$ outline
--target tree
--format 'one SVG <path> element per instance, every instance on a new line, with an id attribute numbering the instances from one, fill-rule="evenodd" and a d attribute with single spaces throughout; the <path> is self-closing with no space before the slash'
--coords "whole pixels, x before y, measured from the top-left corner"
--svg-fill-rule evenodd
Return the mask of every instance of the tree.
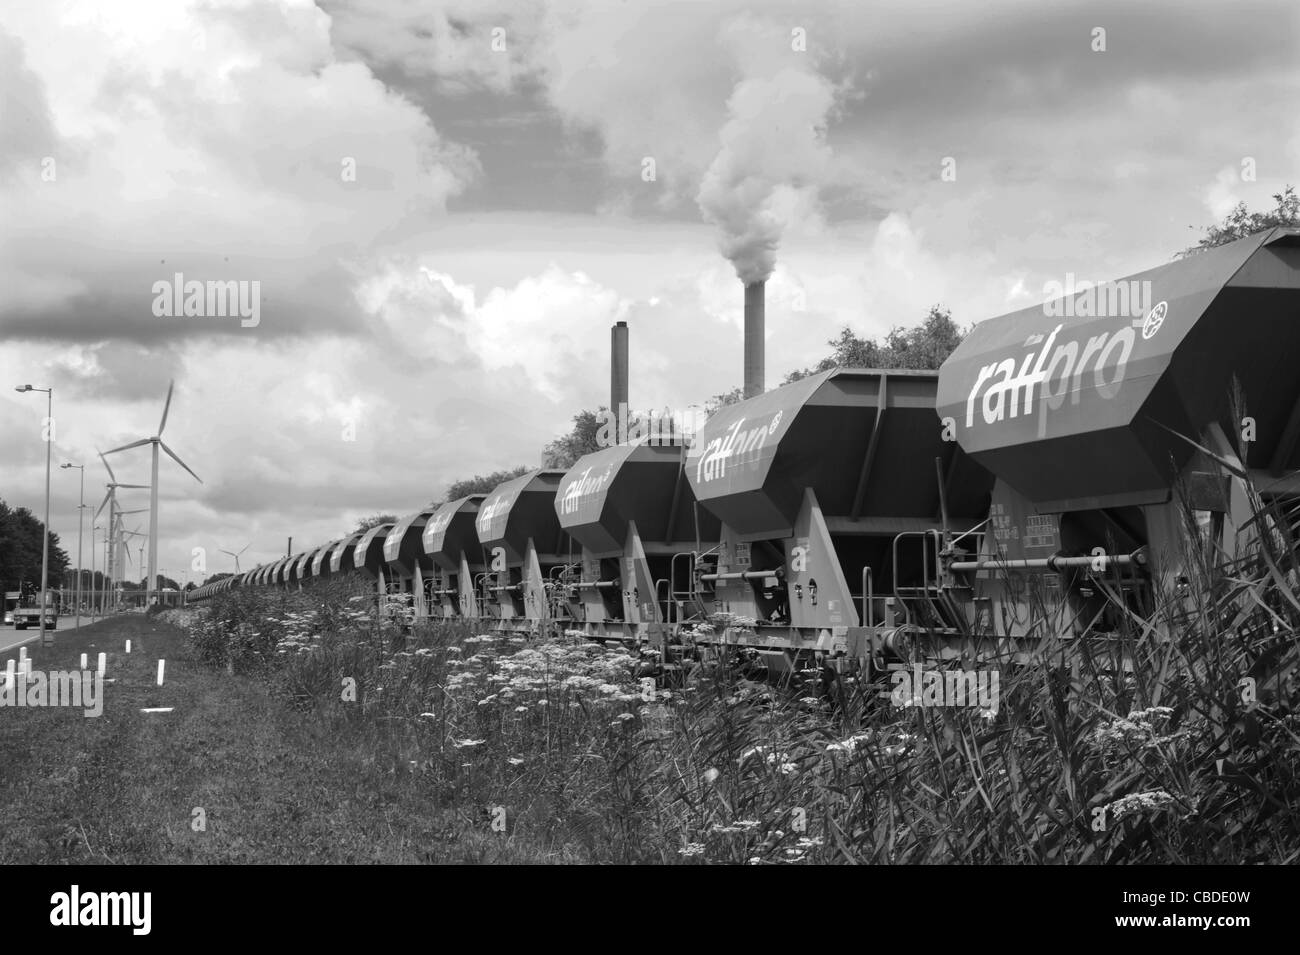
<path id="1" fill-rule="evenodd" d="M 514 469 L 496 471 L 486 475 L 477 475 L 472 478 L 460 480 L 450 485 L 445 496 L 447 501 L 454 501 L 471 494 L 491 492 L 497 485 L 527 473 L 530 469 L 525 466 L 520 466 Z"/>
<path id="2" fill-rule="evenodd" d="M 43 524 L 25 507 L 12 509 L 0 499 L 0 591 L 17 590 L 21 581 L 32 583 L 39 589 L 41 577 Z M 51 587 L 56 587 L 68 568 L 68 556 L 59 545 L 59 536 L 51 532 L 49 544 L 48 582 Z"/>
<path id="3" fill-rule="evenodd" d="M 743 388 L 738 386 L 727 392 L 715 395 L 705 401 L 705 416 L 711 417 L 722 408 L 739 402 L 744 399 Z"/>
<path id="4" fill-rule="evenodd" d="M 859 337 L 847 326 L 842 329 L 838 338 L 827 341 L 833 353 L 812 368 L 792 371 L 784 381 L 788 383 L 837 367 L 890 368 L 936 370 L 960 343 L 966 332 L 952 320 L 950 311 L 937 304 L 932 306 L 923 322 L 911 328 L 896 326 L 890 330 L 882 344 Z"/>
<path id="5" fill-rule="evenodd" d="M 1239 202 L 1220 224 L 1210 226 L 1204 230 L 1206 234 L 1196 244 L 1178 253 L 1177 258 L 1186 257 L 1277 226 L 1290 227 L 1300 227 L 1300 199 L 1293 186 L 1287 185 L 1282 193 L 1271 196 L 1278 203 L 1275 209 L 1262 213 L 1249 213 L 1244 202 Z"/>
<path id="6" fill-rule="evenodd" d="M 359 520 L 357 525 L 352 533 L 363 533 L 374 527 L 387 523 L 395 523 L 397 519 L 396 515 L 388 514 L 377 514 Z"/>
<path id="7" fill-rule="evenodd" d="M 599 450 L 600 446 L 597 437 L 604 419 L 610 412 L 602 405 L 595 411 L 584 410 L 573 416 L 573 427 L 570 433 L 560 437 L 547 444 L 543 452 L 544 466 L 548 468 L 571 468 L 582 456 Z M 449 499 L 456 499 L 449 491 Z"/>

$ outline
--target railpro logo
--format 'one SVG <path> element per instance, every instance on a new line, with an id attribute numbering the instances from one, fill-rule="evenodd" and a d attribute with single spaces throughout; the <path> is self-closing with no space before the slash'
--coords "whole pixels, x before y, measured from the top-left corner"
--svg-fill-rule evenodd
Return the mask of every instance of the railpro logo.
<path id="1" fill-rule="evenodd" d="M 749 457 L 756 457 L 756 452 L 763 447 L 771 436 L 775 434 L 781 423 L 784 412 L 777 411 L 766 424 L 760 424 L 746 429 L 747 418 L 741 418 L 734 422 L 722 437 L 711 439 L 704 447 L 697 463 L 697 482 L 704 483 L 724 477 L 729 462 L 743 463 Z"/>
<path id="2" fill-rule="evenodd" d="M 1023 346 L 1030 350 L 1018 361 L 1011 357 L 981 367 L 967 398 L 965 420 L 966 428 L 974 428 L 977 410 L 987 425 L 1035 413 L 1035 401 L 1039 413 L 1038 438 L 1046 437 L 1047 412 L 1061 409 L 1069 394 L 1072 405 L 1078 405 L 1084 390 L 1090 390 L 1106 401 L 1113 398 L 1120 392 L 1139 328 L 1145 341 L 1153 338 L 1165 320 L 1168 307 L 1162 300 L 1144 318 L 1139 318 L 1122 328 L 1080 340 L 1056 343 L 1065 324 L 1058 324 L 1045 339 L 1041 334 L 1031 335 Z"/>
<path id="3" fill-rule="evenodd" d="M 487 533 L 494 518 L 509 509 L 511 499 L 506 495 L 498 495 L 483 504 L 480 510 L 476 523 L 476 527 L 480 534 Z"/>
<path id="4" fill-rule="evenodd" d="M 148 935 L 151 930 L 151 892 L 81 892 L 78 885 L 73 884 L 69 892 L 54 893 L 51 897 L 50 925 L 62 927 L 93 926 L 130 926 L 136 936 Z"/>
<path id="5" fill-rule="evenodd" d="M 455 514 L 455 511 L 450 509 L 435 514 L 426 526 L 425 532 L 423 536 L 427 539 L 432 540 L 435 535 L 441 534 L 446 530 Z"/>
<path id="6" fill-rule="evenodd" d="M 587 468 L 562 490 L 560 500 L 560 513 L 567 515 L 576 512 L 581 506 L 585 498 L 598 494 L 607 484 L 612 476 L 613 468 L 610 464 L 599 476 L 592 476 L 592 468 Z"/>

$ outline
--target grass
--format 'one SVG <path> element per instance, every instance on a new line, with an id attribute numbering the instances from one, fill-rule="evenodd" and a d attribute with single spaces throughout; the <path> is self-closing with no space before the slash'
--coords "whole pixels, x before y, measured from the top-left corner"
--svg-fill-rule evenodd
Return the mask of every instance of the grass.
<path id="1" fill-rule="evenodd" d="M 67 667 L 86 644 L 112 647 L 107 711 L 101 720 L 59 710 L 8 710 L 0 718 L 0 803 L 10 824 L 0 834 L 0 862 L 273 862 L 939 863 L 1090 864 L 1290 863 L 1300 859 L 1300 728 L 1296 721 L 1300 569 L 1286 514 L 1256 496 L 1258 534 L 1234 557 L 1195 550 L 1188 585 L 1177 593 L 1156 582 L 1156 613 L 1128 620 L 1114 641 L 1060 641 L 1040 664 L 1002 667 L 998 710 L 883 705 L 880 686 L 845 680 L 825 696 L 813 671 L 804 684 L 781 690 L 751 680 L 730 660 L 701 661 L 678 687 L 656 685 L 654 657 L 565 636 L 541 640 L 481 635 L 462 625 L 424 625 L 406 633 L 376 614 L 362 582 L 342 579 L 303 593 L 229 592 L 175 628 L 176 615 L 117 618 L 60 638 L 53 655 L 33 651 L 36 669 Z M 152 688 L 153 660 L 168 658 L 168 684 Z M 116 650 L 128 635 L 144 644 L 128 657 Z M 144 705 L 176 706 L 172 714 L 140 715 Z M 207 831 L 193 831 L 194 807 L 206 811 Z"/>

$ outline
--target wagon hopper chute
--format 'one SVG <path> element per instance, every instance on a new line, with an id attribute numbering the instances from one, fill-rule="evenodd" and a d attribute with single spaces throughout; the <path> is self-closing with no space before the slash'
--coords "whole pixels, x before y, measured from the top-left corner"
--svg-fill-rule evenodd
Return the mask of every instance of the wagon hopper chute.
<path id="1" fill-rule="evenodd" d="M 398 521 L 386 537 L 384 543 L 384 557 L 388 567 L 388 588 L 390 594 L 411 595 L 402 599 L 408 599 L 416 617 L 423 620 L 427 615 L 428 599 L 426 583 L 433 565 L 423 550 L 422 537 L 424 529 L 436 507 L 430 506 L 407 516 Z"/>
<path id="2" fill-rule="evenodd" d="M 423 528 L 421 545 L 432 566 L 429 590 L 429 614 L 434 617 L 471 619 L 485 616 L 486 610 L 478 598 L 474 580 L 486 572 L 475 526 L 480 508 L 487 495 L 474 494 L 441 505 L 429 518 Z"/>
<path id="3" fill-rule="evenodd" d="M 1126 611 L 1094 586 L 1100 572 L 1118 586 L 1129 611 L 1150 612 L 1153 578 L 1177 585 L 1183 573 L 1183 501 L 1195 516 L 1203 544 L 1228 555 L 1250 513 L 1239 484 L 1224 466 L 1190 442 L 1247 469 L 1265 499 L 1296 496 L 1297 439 L 1300 431 L 1300 230 L 1274 229 L 1057 301 L 981 322 L 941 368 L 938 414 L 964 450 L 997 476 L 990 525 L 978 559 L 946 554 L 947 577 L 931 581 L 932 595 L 954 604 L 973 586 L 977 606 L 967 606 L 967 622 L 978 632 L 1013 636 L 1031 629 L 1034 636 L 1114 630 Z M 1242 407 L 1232 406 L 1233 379 L 1241 386 Z M 1055 606 L 1053 614 L 1030 614 L 1032 607 Z"/>
<path id="4" fill-rule="evenodd" d="M 755 636 L 745 639 L 767 649 L 771 663 L 787 660 L 793 651 L 817 650 L 862 657 L 873 633 L 865 625 L 887 620 L 886 600 L 896 585 L 909 585 L 923 578 L 921 540 L 896 536 L 921 533 L 938 526 L 944 501 L 954 525 L 969 526 L 984 520 L 991 477 L 943 436 L 933 410 L 938 378 L 935 372 L 837 369 L 812 376 L 720 410 L 708 422 L 687 456 L 687 476 L 701 504 L 722 520 L 716 573 L 700 575 L 717 610 L 753 620 Z M 719 641 L 735 639 L 729 627 L 716 633 Z"/>
<path id="5" fill-rule="evenodd" d="M 606 448 L 583 457 L 565 474 L 554 502 L 560 525 L 581 546 L 581 559 L 564 583 L 578 608 L 576 625 L 590 636 L 661 640 L 666 633 L 686 619 L 697 619 L 712 609 L 702 603 L 696 580 L 697 568 L 704 566 L 702 554 L 715 555 L 720 528 L 716 516 L 698 505 L 685 472 L 685 447 L 680 444 L 654 444 L 643 441 Z"/>
<path id="6" fill-rule="evenodd" d="M 559 579 L 576 558 L 575 546 L 560 525 L 553 502 L 565 471 L 542 468 L 501 484 L 490 493 L 481 506 L 476 519 L 476 531 L 488 570 L 483 580 L 483 594 L 491 615 L 502 629 L 531 629 L 542 623 L 568 622 L 576 610 Z"/>

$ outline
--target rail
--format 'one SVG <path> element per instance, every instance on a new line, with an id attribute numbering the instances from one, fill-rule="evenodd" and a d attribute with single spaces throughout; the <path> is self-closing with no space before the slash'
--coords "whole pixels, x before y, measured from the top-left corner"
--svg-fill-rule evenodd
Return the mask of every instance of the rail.
<path id="1" fill-rule="evenodd" d="M 1101 571 L 1114 567 L 1141 566 L 1145 564 L 1145 555 L 1139 550 L 1129 554 L 1068 557 L 1058 554 L 1043 558 L 1017 559 L 1002 560 L 998 559 L 982 559 L 970 561 L 954 561 L 949 565 L 951 570 L 965 572 L 989 569 L 1022 570 L 1046 570 L 1053 571 L 1075 568 L 1091 568 Z"/>
<path id="2" fill-rule="evenodd" d="M 752 571 L 705 574 L 700 575 L 700 579 L 707 581 L 743 580 L 762 579 L 778 576 L 776 569 L 767 571 Z"/>

